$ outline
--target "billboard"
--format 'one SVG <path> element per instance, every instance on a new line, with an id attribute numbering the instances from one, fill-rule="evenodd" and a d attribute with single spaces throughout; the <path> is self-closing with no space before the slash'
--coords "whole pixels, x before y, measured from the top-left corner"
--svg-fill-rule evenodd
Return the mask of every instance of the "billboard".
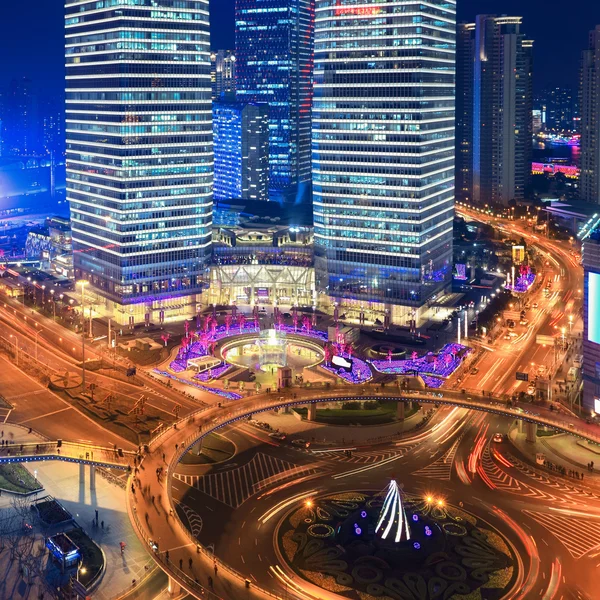
<path id="1" fill-rule="evenodd" d="M 588 277 L 588 298 L 587 311 L 588 333 L 588 340 L 599 345 L 600 343 L 600 274 L 592 272 L 589 272 Z"/>

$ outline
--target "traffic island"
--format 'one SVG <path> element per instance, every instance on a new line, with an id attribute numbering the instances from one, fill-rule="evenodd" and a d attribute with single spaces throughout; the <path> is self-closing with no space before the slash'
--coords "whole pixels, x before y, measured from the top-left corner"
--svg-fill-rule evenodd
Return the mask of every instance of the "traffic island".
<path id="1" fill-rule="evenodd" d="M 477 515 L 446 504 L 442 499 L 404 494 L 393 480 L 385 490 L 378 492 L 354 491 L 325 495 L 301 502 L 284 517 L 276 530 L 276 543 L 279 556 L 292 579 L 301 578 L 313 592 L 313 586 L 356 600 L 387 598 L 398 600 L 415 597 L 424 598 L 484 598 L 494 600 L 512 596 L 520 578 L 516 550 L 503 534 Z"/>

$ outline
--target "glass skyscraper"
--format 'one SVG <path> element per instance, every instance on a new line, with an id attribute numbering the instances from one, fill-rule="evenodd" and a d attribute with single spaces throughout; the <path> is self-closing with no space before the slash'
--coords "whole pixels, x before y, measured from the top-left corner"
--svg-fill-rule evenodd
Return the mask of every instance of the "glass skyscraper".
<path id="1" fill-rule="evenodd" d="M 425 4 L 412 0 L 317 0 L 315 27 L 315 90 L 313 114 L 313 191 L 315 234 L 315 260 L 317 287 L 335 301 L 350 305 L 371 301 L 390 311 L 393 320 L 419 319 L 419 308 L 450 283 L 452 255 L 454 184 L 455 52 L 456 27 L 455 0 L 431 0 Z"/>
<path id="2" fill-rule="evenodd" d="M 211 239 L 213 164 L 208 0 L 121 0 L 117 1 L 66 0 L 66 66 L 67 196 L 71 207 L 75 277 L 87 279 L 105 300 L 107 312 L 136 318 L 142 312 L 154 319 L 153 311 L 180 310 L 187 303 L 172 298 L 190 296 L 190 307 L 206 281 Z"/>
<path id="3" fill-rule="evenodd" d="M 265 103 L 269 105 L 269 128 L 270 200 L 292 202 L 310 202 L 311 164 L 311 119 L 314 17 L 314 0 L 236 0 L 236 87 L 237 99 L 243 103 Z"/>
<path id="4" fill-rule="evenodd" d="M 214 200 L 223 200 L 242 199 L 249 200 L 268 201 L 269 151 L 268 107 L 263 104 L 256 105 L 252 104 L 244 105 L 240 103 L 213 102 L 214 158 Z"/>

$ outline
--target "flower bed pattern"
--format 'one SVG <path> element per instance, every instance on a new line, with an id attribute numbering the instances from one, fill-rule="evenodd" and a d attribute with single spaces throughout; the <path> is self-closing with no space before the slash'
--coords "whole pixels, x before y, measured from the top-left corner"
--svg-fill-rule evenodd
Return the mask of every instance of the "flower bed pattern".
<path id="1" fill-rule="evenodd" d="M 328 371 L 332 373 L 349 383 L 354 384 L 362 384 L 367 382 L 372 379 L 372 373 L 368 364 L 363 360 L 355 357 L 351 357 L 347 354 L 341 354 L 342 357 L 352 361 L 352 371 L 350 372 L 343 369 L 340 369 L 330 364 L 322 364 L 321 366 Z"/>
<path id="2" fill-rule="evenodd" d="M 391 360 L 383 359 L 370 362 L 377 371 L 388 374 L 397 374 L 418 373 L 429 387 L 442 387 L 445 378 L 449 377 L 460 365 L 466 356 L 470 353 L 471 349 L 461 344 L 451 343 L 445 345 L 437 355 L 430 352 L 421 357 L 416 357 L 414 352 L 412 359 L 398 360 Z"/>
<path id="3" fill-rule="evenodd" d="M 192 379 L 204 382 L 208 382 L 215 379 L 218 379 L 226 373 L 231 367 L 231 365 L 227 363 L 223 364 L 198 374 L 194 375 Z"/>

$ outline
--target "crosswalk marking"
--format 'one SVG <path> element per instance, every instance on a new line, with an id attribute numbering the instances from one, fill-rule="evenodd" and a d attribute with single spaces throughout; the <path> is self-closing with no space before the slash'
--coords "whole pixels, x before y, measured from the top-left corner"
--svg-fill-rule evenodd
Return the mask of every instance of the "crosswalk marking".
<path id="1" fill-rule="evenodd" d="M 272 484 L 286 479 L 293 476 L 298 477 L 318 472 L 316 468 L 301 466 L 279 459 L 263 453 L 257 453 L 250 461 L 241 467 L 203 476 L 193 475 L 181 475 L 176 473 L 174 477 L 198 489 L 215 499 L 233 508 L 237 508 L 253 495 Z"/>
<path id="2" fill-rule="evenodd" d="M 577 560 L 594 549 L 600 546 L 600 522 L 596 522 L 590 519 L 585 520 L 569 517 L 557 516 L 541 512 L 524 510 L 523 513 L 532 518 L 546 529 L 562 543 L 573 557 Z"/>
<path id="3" fill-rule="evenodd" d="M 414 475 L 430 478 L 450 481 L 455 456 L 459 445 L 463 436 L 461 435 L 447 451 L 440 457 L 432 463 L 417 471 L 413 472 Z"/>

